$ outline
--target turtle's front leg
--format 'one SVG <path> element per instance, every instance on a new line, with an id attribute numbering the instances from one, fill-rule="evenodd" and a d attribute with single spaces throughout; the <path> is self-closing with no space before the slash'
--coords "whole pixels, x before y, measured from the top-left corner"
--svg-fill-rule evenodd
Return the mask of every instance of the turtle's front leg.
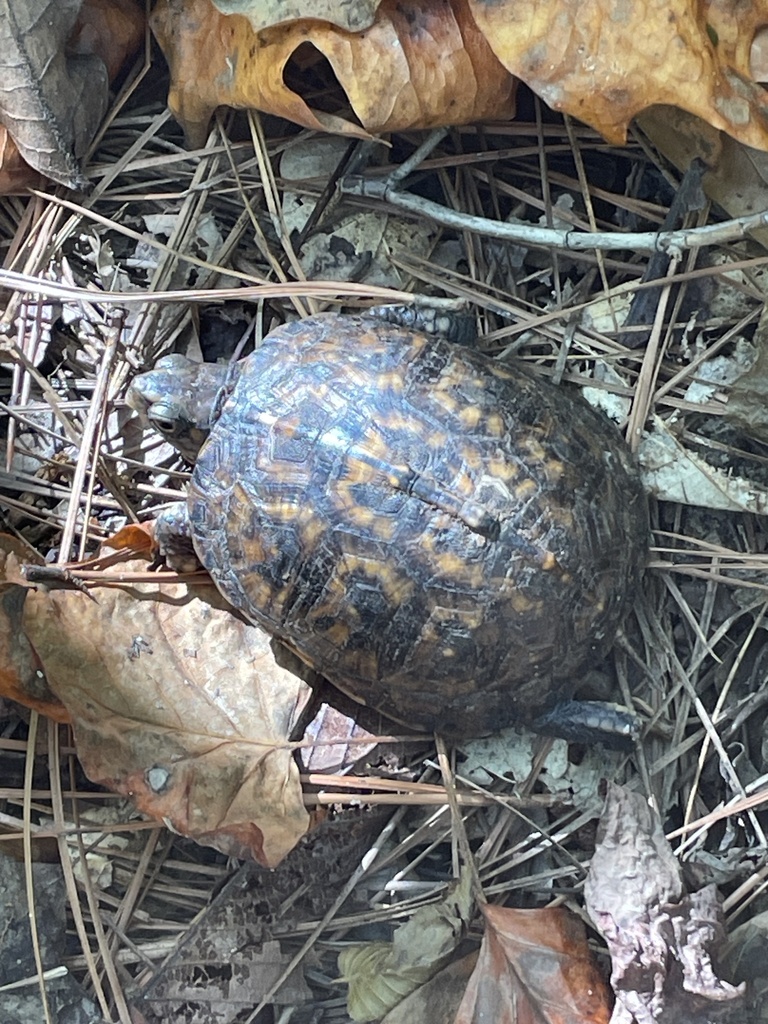
<path id="1" fill-rule="evenodd" d="M 160 512 L 155 521 L 154 535 L 160 554 L 165 560 L 169 567 L 180 573 L 194 572 L 201 568 L 201 563 L 195 552 L 192 541 L 190 524 L 186 502 L 178 502 L 168 506 Z"/>

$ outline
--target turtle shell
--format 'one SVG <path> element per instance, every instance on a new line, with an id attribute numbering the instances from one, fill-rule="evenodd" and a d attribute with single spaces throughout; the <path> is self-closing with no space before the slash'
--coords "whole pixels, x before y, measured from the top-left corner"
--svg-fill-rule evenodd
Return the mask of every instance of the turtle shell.
<path id="1" fill-rule="evenodd" d="M 223 594 L 246 615 L 289 643 L 304 659 L 352 697 L 408 724 L 456 735 L 481 735 L 517 720 L 529 721 L 572 693 L 580 669 L 606 653 L 635 594 L 648 545 L 646 500 L 631 456 L 614 426 L 569 389 L 555 386 L 522 365 L 507 365 L 450 343 L 365 317 L 322 315 L 278 328 L 242 364 L 237 381 L 197 458 L 187 505 L 195 550 Z"/>

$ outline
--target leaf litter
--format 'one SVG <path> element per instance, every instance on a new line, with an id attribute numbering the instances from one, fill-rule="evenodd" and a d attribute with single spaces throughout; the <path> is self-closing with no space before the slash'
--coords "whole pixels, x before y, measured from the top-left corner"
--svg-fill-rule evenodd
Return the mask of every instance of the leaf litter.
<path id="1" fill-rule="evenodd" d="M 474 956 L 484 933 L 483 956 L 460 1013 L 475 1020 L 486 999 L 498 1009 L 520 998 L 509 979 L 516 976 L 537 1014 L 575 964 L 589 965 L 580 939 L 559 950 L 548 902 L 581 910 L 587 861 L 594 852 L 599 800 L 585 801 L 582 786 L 595 788 L 593 761 L 569 747 L 567 769 L 546 759 L 549 741 L 533 739 L 516 758 L 466 752 L 486 774 L 464 774 L 464 750 L 438 771 L 430 744 L 383 743 L 356 765 L 328 775 L 304 766 L 295 819 L 315 825 L 273 872 L 248 862 L 234 870 L 224 855 L 143 818 L 86 778 L 74 758 L 71 732 L 4 706 L 2 841 L 42 850 L 46 842 L 85 841 L 111 861 L 111 879 L 81 857 L 85 875 L 61 854 L 73 946 L 66 953 L 66 968 L 84 982 L 106 1020 L 243 1020 L 262 1002 L 298 1020 L 348 1020 L 335 961 L 342 945 L 390 942 L 396 925 L 443 899 L 461 860 L 474 862 L 485 897 L 515 905 L 487 908 L 467 925 L 450 964 L 407 999 L 429 999 L 427 986 L 454 970 L 461 980 L 443 1019 L 455 1020 Z M 87 167 L 94 193 L 76 203 L 49 193 L 28 208 L 15 199 L 2 200 L 2 232 L 26 276 L 7 294 L 3 359 L 12 370 L 4 409 L 12 408 L 1 495 L 7 527 L 23 539 L 23 558 L 52 549 L 69 523 L 67 552 L 89 554 L 124 521 L 137 522 L 183 492 L 186 468 L 137 429 L 119 399 L 130 375 L 170 348 L 231 353 L 243 337 L 267 330 L 274 320 L 324 307 L 332 294 L 349 303 L 387 300 L 381 286 L 303 282 L 301 234 L 285 226 L 289 201 L 319 207 L 308 232 L 334 238 L 334 226 L 361 209 L 391 223 L 403 217 L 371 199 L 340 198 L 315 178 L 280 178 L 281 155 L 316 137 L 279 122 L 218 118 L 206 148 L 187 153 L 150 76 L 122 102 Z M 762 819 L 765 644 L 764 526 L 751 505 L 737 512 L 659 489 L 647 597 L 611 660 L 587 681 L 589 693 L 631 695 L 649 724 L 641 755 L 604 760 L 604 776 L 652 795 L 693 884 L 671 901 L 682 924 L 669 944 L 654 947 L 659 992 L 681 964 L 704 978 L 706 937 L 724 906 L 730 925 L 756 917 L 766 853 Z M 402 291 L 468 301 L 484 349 L 530 359 L 545 371 L 613 398 L 617 417 L 653 428 L 654 415 L 703 474 L 765 487 L 765 457 L 745 426 L 749 411 L 731 419 L 727 379 L 695 403 L 688 394 L 708 356 L 735 360 L 738 345 L 761 345 L 762 251 L 747 242 L 729 244 L 716 263 L 704 249 L 674 262 L 671 276 L 643 287 L 655 295 L 652 339 L 644 351 L 626 347 L 619 315 L 598 321 L 585 315 L 601 303 L 616 310 L 646 270 L 642 252 L 568 252 L 501 244 L 478 229 L 457 233 L 428 221 L 426 249 L 377 255 Z M 611 148 L 589 129 L 554 118 L 525 93 L 517 120 L 451 133 L 419 166 L 419 172 L 449 210 L 555 226 L 566 217 L 582 230 L 653 230 L 664 218 L 674 174 L 636 134 L 625 151 Z M 30 597 L 43 624 L 71 603 L 77 624 L 58 634 L 61 645 L 95 639 L 94 613 L 113 620 L 125 636 L 106 655 L 105 681 L 156 659 L 156 641 L 130 610 L 103 586 L 80 593 L 81 575 L 73 569 L 63 588 L 19 598 L 17 579 L 1 593 L 9 627 L 25 637 L 21 616 Z M 92 286 L 111 288 L 118 274 L 136 289 L 113 357 L 106 359 L 110 325 Z M 153 707 L 141 755 L 143 788 L 167 785 L 167 765 L 154 761 L 165 709 Z M 97 775 L 117 763 L 129 698 L 113 695 L 111 749 L 97 736 Z M 28 683 L 40 682 L 40 653 L 19 641 L 0 670 Z M 521 941 L 516 911 L 532 915 L 534 968 L 522 968 L 507 941 Z M 380 176 L 405 161 L 421 138 L 402 134 L 369 175 Z M 202 293 L 223 280 L 239 303 L 229 321 Z M 616 870 L 600 848 L 592 876 L 606 888 Z M 49 322 L 26 290 L 46 280 Z M 666 920 L 659 896 L 641 905 L 642 920 Z M 152 621 L 162 639 L 175 607 L 157 605 Z M 604 1019 L 606 1000 L 578 1008 L 581 1020 Z M 639 845 L 660 828 L 623 824 Z M 550 961 L 551 980 L 543 994 L 530 981 Z M 658 881 L 658 865 L 648 856 L 638 882 Z M 71 697 L 88 729 L 88 692 Z M 618 947 L 613 964 L 632 968 L 634 951 Z M 126 584 L 137 593 L 159 585 L 143 578 Z M 111 801 L 119 813 L 105 819 L 95 811 Z M 202 249 L 200 224 L 218 228 Z M 327 745 L 346 738 L 338 720 Z M 576 996 L 600 989 L 581 980 Z M 39 707 L 58 706 L 50 690 Z M 183 650 L 192 631 L 178 627 Z M 716 211 L 691 214 L 697 225 Z"/>

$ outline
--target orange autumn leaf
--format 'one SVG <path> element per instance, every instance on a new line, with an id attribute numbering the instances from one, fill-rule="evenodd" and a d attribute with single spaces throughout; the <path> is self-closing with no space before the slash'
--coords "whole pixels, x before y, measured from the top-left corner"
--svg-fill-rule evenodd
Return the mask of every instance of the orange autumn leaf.
<path id="1" fill-rule="evenodd" d="M 512 117 L 515 82 L 495 57 L 471 16 L 466 0 L 383 0 L 370 27 L 363 32 L 351 32 L 315 18 L 289 22 L 256 32 L 247 17 L 221 14 L 209 0 L 158 0 L 150 22 L 171 68 L 170 108 L 185 128 L 189 143 L 202 145 L 213 110 L 220 105 L 256 109 L 287 118 L 309 128 L 360 136 L 372 133 Z M 320 56 L 328 61 L 359 125 L 342 109 L 331 113 L 313 108 L 286 84 L 284 77 L 290 61 L 298 68 Z"/>
<path id="2" fill-rule="evenodd" d="M 129 524 L 123 527 L 116 533 L 109 537 L 103 546 L 103 550 L 122 551 L 130 551 L 136 554 L 151 556 L 155 553 L 156 545 L 154 538 L 154 525 L 152 521 L 144 524 Z"/>
<path id="3" fill-rule="evenodd" d="M 661 103 L 681 107 L 751 147 L 768 149 L 768 110 L 764 90 L 751 79 L 750 50 L 755 31 L 768 20 L 767 0 L 737 5 L 728 0 L 639 0 L 619 5 L 609 0 L 467 0 L 477 23 L 505 68 L 528 84 L 549 106 L 581 119 L 613 142 L 624 143 L 630 119 L 647 108 Z"/>

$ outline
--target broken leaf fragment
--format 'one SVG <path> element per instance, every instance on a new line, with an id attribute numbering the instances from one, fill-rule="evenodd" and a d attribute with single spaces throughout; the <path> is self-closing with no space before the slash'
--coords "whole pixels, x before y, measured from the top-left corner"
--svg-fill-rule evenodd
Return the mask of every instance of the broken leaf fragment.
<path id="1" fill-rule="evenodd" d="M 139 583 L 123 588 L 100 587 L 93 595 L 70 591 L 28 592 L 23 617 L 23 630 L 52 687 L 72 718 L 78 755 L 89 778 L 131 798 L 141 811 L 202 843 L 239 857 L 252 857 L 269 867 L 278 863 L 308 829 L 309 817 L 304 807 L 298 769 L 287 738 L 309 694 L 308 683 L 276 662 L 269 635 L 222 609 L 218 592 L 211 586 L 190 588 L 185 584 Z M 121 564 L 120 573 L 147 568 L 144 562 Z"/>
<path id="2" fill-rule="evenodd" d="M 684 446 L 660 418 L 655 416 L 652 431 L 646 432 L 638 449 L 638 458 L 646 487 L 663 500 L 704 507 L 742 512 L 747 511 L 765 515 L 768 511 L 768 487 L 709 464 L 694 451 Z"/>

